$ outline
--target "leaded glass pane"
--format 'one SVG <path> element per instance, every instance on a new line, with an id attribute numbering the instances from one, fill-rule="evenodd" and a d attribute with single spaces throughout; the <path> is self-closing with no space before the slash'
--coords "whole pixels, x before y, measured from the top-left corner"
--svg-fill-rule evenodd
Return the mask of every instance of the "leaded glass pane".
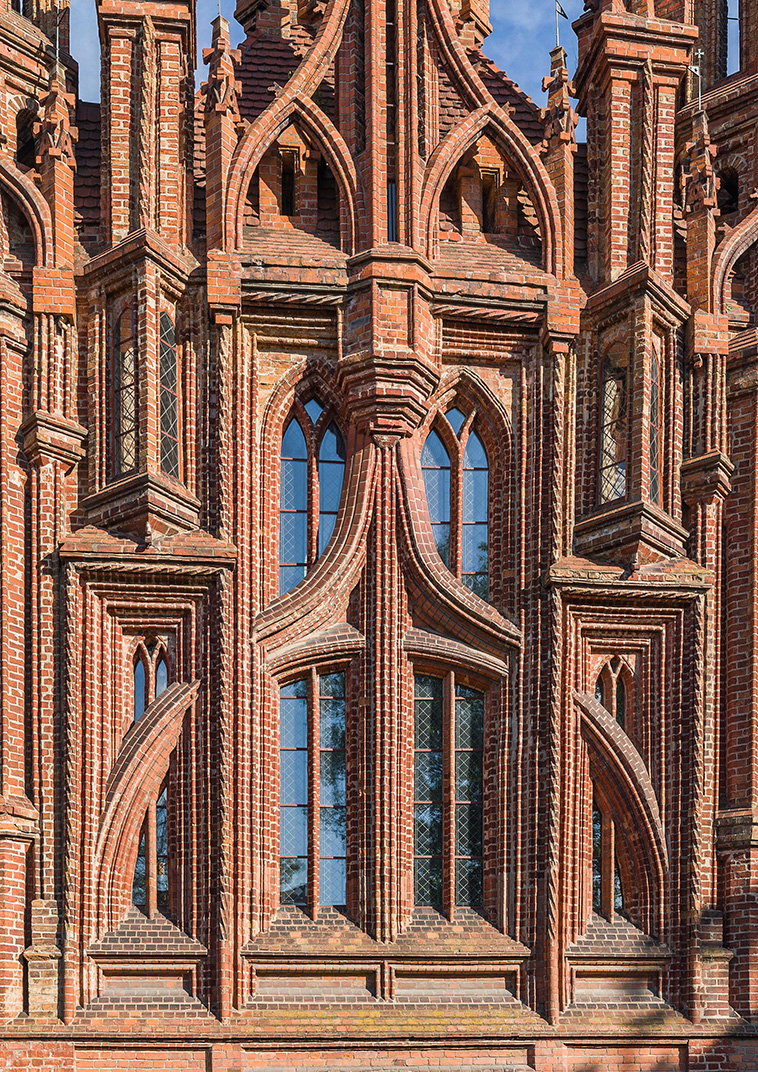
<path id="1" fill-rule="evenodd" d="M 306 904 L 308 891 L 307 886 L 307 859 L 301 858 L 281 858 L 280 863 L 280 901 L 284 904 Z"/>
<path id="2" fill-rule="evenodd" d="M 441 752 L 417 752 L 415 757 L 414 774 L 414 792 L 416 800 L 423 801 L 441 801 L 443 788 L 443 765 Z"/>
<path id="3" fill-rule="evenodd" d="M 488 598 L 488 464 L 485 450 L 476 432 L 472 429 L 469 434 L 464 452 L 461 491 L 461 503 L 462 549 L 461 572 L 463 583 L 483 599 Z"/>
<path id="4" fill-rule="evenodd" d="M 137 464 L 137 356 L 135 343 L 134 318 L 132 310 L 126 310 L 118 320 L 114 334 L 112 371 L 113 383 L 113 474 L 117 476 L 133 471 Z"/>
<path id="5" fill-rule="evenodd" d="M 346 848 L 346 816 L 344 808 L 322 807 L 320 811 L 320 852 L 322 857 L 344 857 Z"/>
<path id="6" fill-rule="evenodd" d="M 450 469 L 449 468 L 425 468 L 423 472 L 430 519 L 433 525 L 440 523 L 450 523 Z"/>
<path id="7" fill-rule="evenodd" d="M 307 513 L 282 513 L 280 521 L 280 563 L 285 564 L 305 565 L 307 542 Z"/>
<path id="8" fill-rule="evenodd" d="M 459 436 L 466 419 L 465 415 L 456 407 L 452 407 L 445 415 L 448 421 L 456 435 Z"/>
<path id="9" fill-rule="evenodd" d="M 322 749 L 320 760 L 320 801 L 322 805 L 337 806 L 345 806 L 345 755 L 344 751 Z"/>
<path id="10" fill-rule="evenodd" d="M 308 555 L 308 454 L 304 433 L 295 419 L 289 422 L 283 436 L 280 463 L 280 484 L 279 590 L 282 595 L 294 587 L 305 577 Z"/>
<path id="11" fill-rule="evenodd" d="M 429 434 L 422 450 L 421 461 L 428 509 L 436 547 L 444 563 L 449 566 L 450 558 L 449 552 L 450 540 L 450 508 L 451 504 L 450 489 L 451 472 L 449 456 L 437 432 L 433 430 Z"/>
<path id="12" fill-rule="evenodd" d="M 422 859 L 416 858 L 414 862 L 414 897 L 416 905 L 439 907 L 442 903 L 442 859 Z"/>
<path id="13" fill-rule="evenodd" d="M 306 403 L 304 407 L 314 426 L 316 425 L 323 411 L 323 407 L 314 397 Z"/>
<path id="14" fill-rule="evenodd" d="M 323 749 L 345 749 L 345 701 L 341 699 L 322 698 L 320 702 L 320 744 Z"/>
<path id="15" fill-rule="evenodd" d="M 481 693 L 465 686 L 456 684 L 455 717 L 455 903 L 459 905 L 481 905 L 482 889 L 483 824 L 482 811 L 484 713 L 484 698 Z"/>
<path id="16" fill-rule="evenodd" d="M 323 905 L 344 905 L 346 901 L 346 860 L 342 858 L 322 858 L 319 865 L 320 875 L 320 893 L 319 902 Z"/>
<path id="17" fill-rule="evenodd" d="M 294 696 L 282 696 L 280 700 L 280 746 L 285 749 L 307 749 L 307 695 L 302 697 Z"/>
<path id="18" fill-rule="evenodd" d="M 483 887 L 482 874 L 483 870 L 482 861 L 478 859 L 456 859 L 455 869 L 456 881 L 456 905 L 463 906 L 481 906 L 483 898 L 482 887 Z"/>
<path id="19" fill-rule="evenodd" d="M 307 461 L 302 460 L 282 458 L 281 466 L 280 509 L 288 511 L 307 511 Z"/>
<path id="20" fill-rule="evenodd" d="M 603 375 L 603 383 L 601 435 L 600 493 L 602 503 L 626 496 L 627 415 L 626 410 L 626 372 L 615 368 L 606 362 Z"/>
<path id="21" fill-rule="evenodd" d="M 319 450 L 319 555 L 323 554 L 333 533 L 339 506 L 344 478 L 346 452 L 341 433 L 333 421 L 326 430 L 322 439 Z"/>
<path id="22" fill-rule="evenodd" d="M 441 856 L 443 841 L 443 813 L 442 804 L 415 804 L 414 809 L 414 849 L 416 856 Z"/>
<path id="23" fill-rule="evenodd" d="M 303 750 L 282 750 L 280 766 L 281 798 L 282 805 L 307 805 L 308 782 L 307 769 L 307 752 Z"/>
<path id="24" fill-rule="evenodd" d="M 160 315 L 160 378 L 161 466 L 162 471 L 175 478 L 180 479 L 179 436 L 178 362 L 175 328 L 170 316 L 165 312 Z"/>
<path id="25" fill-rule="evenodd" d="M 280 854 L 285 857 L 294 856 L 307 856 L 308 848 L 308 807 L 281 807 L 280 812 Z"/>

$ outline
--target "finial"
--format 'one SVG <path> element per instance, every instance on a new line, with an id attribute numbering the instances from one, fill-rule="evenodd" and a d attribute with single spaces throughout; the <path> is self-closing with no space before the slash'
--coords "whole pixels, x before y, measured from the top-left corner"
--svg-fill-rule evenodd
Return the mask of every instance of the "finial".
<path id="1" fill-rule="evenodd" d="M 555 18 L 556 40 L 556 47 L 560 47 L 559 26 L 559 16 L 560 16 L 568 20 L 569 16 L 568 16 L 558 0 L 555 0 Z"/>

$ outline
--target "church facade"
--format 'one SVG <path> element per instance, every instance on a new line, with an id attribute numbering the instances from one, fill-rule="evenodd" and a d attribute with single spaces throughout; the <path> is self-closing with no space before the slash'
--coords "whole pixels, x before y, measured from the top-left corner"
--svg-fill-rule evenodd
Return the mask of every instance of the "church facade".
<path id="1" fill-rule="evenodd" d="M 96 0 L 103 63 L 101 103 L 82 102 L 65 1 L 0 0 L 0 1068 L 111 1072 L 343 1072 L 450 1069 L 462 1072 L 738 1072 L 758 1065 L 758 2 L 740 4 L 740 57 L 729 59 L 726 0 L 590 0 L 574 24 L 580 55 L 573 78 L 560 45 L 544 58 L 546 107 L 539 107 L 481 51 L 491 29 L 487 0 L 236 0 L 243 39 L 218 15 L 197 91 L 195 0 Z"/>

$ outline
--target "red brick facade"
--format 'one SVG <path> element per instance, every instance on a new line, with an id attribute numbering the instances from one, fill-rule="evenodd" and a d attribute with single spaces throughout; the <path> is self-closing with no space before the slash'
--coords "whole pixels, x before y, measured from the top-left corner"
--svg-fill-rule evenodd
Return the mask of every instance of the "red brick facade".
<path id="1" fill-rule="evenodd" d="M 740 72 L 726 76 L 726 0 L 591 0 L 576 24 L 580 62 L 572 83 L 562 48 L 552 50 L 541 110 L 480 51 L 490 28 L 487 0 L 237 0 L 245 41 L 233 50 L 227 21 L 215 19 L 205 84 L 194 92 L 195 0 L 96 0 L 102 53 L 102 104 L 80 102 L 65 7 L 50 0 L 0 1 L 0 1070 L 277 1072 L 454 1069 L 463 1072 L 732 1072 L 758 1068 L 758 118 L 758 0 L 742 0 Z M 587 116 L 587 144 L 576 144 L 576 114 Z"/>

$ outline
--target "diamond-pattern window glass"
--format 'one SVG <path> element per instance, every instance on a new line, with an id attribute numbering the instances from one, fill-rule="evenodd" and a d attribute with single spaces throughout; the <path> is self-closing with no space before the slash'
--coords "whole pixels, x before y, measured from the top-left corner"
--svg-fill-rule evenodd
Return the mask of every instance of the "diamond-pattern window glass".
<path id="1" fill-rule="evenodd" d="M 602 814 L 597 806 L 593 801 L 592 816 L 592 875 L 593 909 L 601 912 L 602 904 Z"/>
<path id="2" fill-rule="evenodd" d="M 325 431 L 320 444 L 318 465 L 319 487 L 319 523 L 318 546 L 319 557 L 323 553 L 331 538 L 336 523 L 344 477 L 346 452 L 341 433 L 333 421 Z"/>
<path id="3" fill-rule="evenodd" d="M 161 470 L 176 479 L 181 479 L 179 439 L 179 394 L 178 355 L 174 323 L 168 313 L 162 312 L 160 316 L 160 416 L 161 438 Z"/>
<path id="4" fill-rule="evenodd" d="M 627 423 L 627 379 L 625 370 L 614 365 L 609 358 L 603 364 L 603 377 L 600 458 L 600 501 L 605 503 L 626 497 Z"/>
<path id="5" fill-rule="evenodd" d="M 280 899 L 282 903 L 307 904 L 308 845 L 308 690 L 306 681 L 301 680 L 280 687 Z"/>
<path id="6" fill-rule="evenodd" d="M 473 428 L 467 438 L 463 459 L 461 494 L 462 549 L 461 558 L 461 576 L 463 583 L 483 599 L 488 598 L 488 461 L 482 442 Z"/>
<path id="7" fill-rule="evenodd" d="M 416 905 L 442 905 L 443 836 L 443 680 L 427 675 L 416 675 L 414 685 L 414 897 Z"/>
<path id="8" fill-rule="evenodd" d="M 282 441 L 280 468 L 280 515 L 279 586 L 280 594 L 287 592 L 303 579 L 307 568 L 308 546 L 308 451 L 304 434 L 298 422 L 293 418 L 287 426 Z"/>
<path id="9" fill-rule="evenodd" d="M 113 454 L 112 458 L 113 476 L 117 477 L 133 471 L 137 464 L 137 391 L 138 390 L 136 336 L 133 310 L 127 310 L 119 318 L 115 327 L 113 347 L 112 376 L 112 434 Z"/>
<path id="10" fill-rule="evenodd" d="M 484 698 L 482 693 L 456 683 L 454 740 L 455 746 L 455 904 L 460 905 L 480 906 L 482 902 L 482 866 L 483 862 L 482 821 L 483 742 L 484 728 Z"/>
<path id="11" fill-rule="evenodd" d="M 450 497 L 451 465 L 449 455 L 438 433 L 433 430 L 429 433 L 422 451 L 421 462 L 429 514 L 436 545 L 441 558 L 446 565 L 450 565 Z"/>
<path id="12" fill-rule="evenodd" d="M 319 675 L 319 743 L 320 747 L 319 870 L 319 902 L 324 905 L 344 905 L 346 901 L 346 782 L 345 719 L 345 673 Z"/>

